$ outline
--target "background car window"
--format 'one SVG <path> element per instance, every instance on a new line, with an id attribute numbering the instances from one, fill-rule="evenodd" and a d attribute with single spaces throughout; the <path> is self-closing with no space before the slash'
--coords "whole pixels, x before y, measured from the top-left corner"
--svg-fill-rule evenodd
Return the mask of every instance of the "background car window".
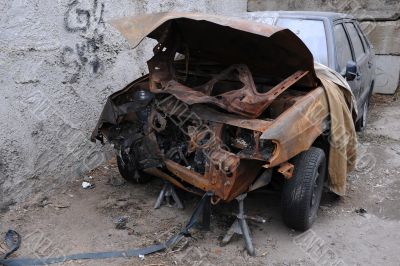
<path id="1" fill-rule="evenodd" d="M 338 24 L 334 26 L 335 41 L 337 52 L 337 60 L 340 72 L 341 73 L 343 74 L 345 72 L 347 63 L 348 61 L 352 60 L 352 55 L 350 45 L 342 24 Z"/>
<path id="2" fill-rule="evenodd" d="M 279 18 L 276 24 L 281 27 L 287 28 L 294 32 L 306 45 L 311 52 L 313 56 L 315 61 L 328 66 L 327 43 L 324 25 L 323 21 L 319 20 L 310 20 L 293 18 Z"/>
<path id="3" fill-rule="evenodd" d="M 346 27 L 352 42 L 355 55 L 356 59 L 360 59 L 364 54 L 365 52 L 363 44 L 359 34 L 353 23 L 345 23 Z"/>
<path id="4" fill-rule="evenodd" d="M 364 49 L 367 53 L 367 51 L 370 47 L 370 44 L 367 38 L 364 33 L 359 24 L 355 24 L 356 28 L 357 28 L 359 33 L 360 33 L 360 36 L 363 41 L 364 47 L 366 49 Z"/>

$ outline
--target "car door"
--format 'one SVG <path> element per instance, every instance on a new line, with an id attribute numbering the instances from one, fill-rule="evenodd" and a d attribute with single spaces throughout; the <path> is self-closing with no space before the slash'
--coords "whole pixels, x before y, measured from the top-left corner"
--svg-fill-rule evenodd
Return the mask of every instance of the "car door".
<path id="1" fill-rule="evenodd" d="M 339 22 L 334 25 L 334 34 L 336 53 L 336 71 L 340 73 L 342 76 L 346 76 L 346 70 L 348 62 L 355 62 L 355 58 L 353 54 L 353 51 L 349 37 L 344 27 L 343 23 Z M 360 88 L 360 79 L 356 78 L 352 80 L 348 80 L 349 85 L 351 88 L 355 97 L 358 99 Z"/>
<path id="2" fill-rule="evenodd" d="M 372 92 L 374 80 L 375 78 L 375 59 L 374 61 L 375 54 L 369 41 L 366 37 L 361 28 L 358 22 L 355 22 L 356 27 L 364 45 L 366 56 L 367 54 L 368 75 L 366 81 L 366 85 L 369 86 L 365 88 L 366 90 L 366 97 L 369 97 Z"/>
<path id="3" fill-rule="evenodd" d="M 353 50 L 358 73 L 356 79 L 359 83 L 359 89 L 357 97 L 358 99 L 357 103 L 359 108 L 360 109 L 364 102 L 369 91 L 370 83 L 370 77 L 369 70 L 370 66 L 368 53 L 366 53 L 366 49 L 356 26 L 352 21 L 344 23 L 347 33 L 350 38 Z"/>

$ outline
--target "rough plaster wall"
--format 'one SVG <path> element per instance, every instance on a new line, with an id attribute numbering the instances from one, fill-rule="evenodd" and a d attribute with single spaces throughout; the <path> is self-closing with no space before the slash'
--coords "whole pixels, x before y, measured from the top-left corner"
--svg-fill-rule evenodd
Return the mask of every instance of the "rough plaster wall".
<path id="1" fill-rule="evenodd" d="M 6 206 L 28 196 L 34 197 L 38 193 L 46 191 L 54 186 L 58 186 L 104 161 L 108 154 L 98 145 L 91 144 L 88 139 L 108 95 L 118 90 L 147 71 L 146 61 L 151 55 L 151 41 L 146 41 L 133 51 L 128 44 L 106 21 L 113 18 L 137 14 L 175 10 L 217 13 L 233 13 L 246 11 L 247 0 L 183 0 L 173 1 L 149 0 L 145 1 L 135 0 L 110 1 L 106 0 L 9 0 L 0 2 L 0 179 L 0 206 Z"/>
<path id="2" fill-rule="evenodd" d="M 379 15 L 381 16 L 395 13 L 399 3 L 399 0 L 248 0 L 248 11 L 275 10 L 293 10 L 322 11 L 331 11 L 347 13 L 348 12 L 356 12 L 360 15 L 362 14 L 366 16 L 371 12 L 378 11 L 374 16 Z"/>
<path id="3" fill-rule="evenodd" d="M 399 86 L 400 78 L 400 20 L 395 21 L 387 21 L 371 22 L 369 21 L 361 22 L 362 27 L 368 30 L 368 36 L 373 45 L 377 55 L 376 60 L 377 65 L 376 72 L 377 77 L 374 91 L 381 93 L 390 94 L 394 93 Z M 399 3 L 399 9 L 400 7 L 400 1 Z"/>
<path id="4" fill-rule="evenodd" d="M 394 93 L 400 82 L 400 75 L 399 71 L 400 65 L 400 0 L 267 0 L 248 0 L 248 11 L 279 10 L 296 10 L 319 11 L 331 11 L 351 14 L 362 21 L 361 25 L 363 29 L 367 34 L 374 47 L 377 56 L 376 58 L 377 62 L 376 85 L 374 91 L 380 93 Z"/>

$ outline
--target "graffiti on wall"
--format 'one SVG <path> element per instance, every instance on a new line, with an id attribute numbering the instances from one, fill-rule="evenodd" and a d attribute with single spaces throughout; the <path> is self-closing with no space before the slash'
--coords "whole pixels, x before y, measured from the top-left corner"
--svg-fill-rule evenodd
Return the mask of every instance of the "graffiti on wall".
<path id="1" fill-rule="evenodd" d="M 104 37 L 103 33 L 104 29 L 104 22 L 103 18 L 104 10 L 104 3 L 102 3 L 98 0 L 73 0 L 68 4 L 64 19 L 65 30 L 70 33 L 77 33 L 84 39 L 71 46 L 65 46 L 62 51 L 61 60 L 64 65 L 72 69 L 72 72 L 66 82 L 73 83 L 77 82 L 83 70 L 93 74 L 101 74 L 103 70 L 103 64 L 98 54 L 100 48 L 104 43 Z"/>

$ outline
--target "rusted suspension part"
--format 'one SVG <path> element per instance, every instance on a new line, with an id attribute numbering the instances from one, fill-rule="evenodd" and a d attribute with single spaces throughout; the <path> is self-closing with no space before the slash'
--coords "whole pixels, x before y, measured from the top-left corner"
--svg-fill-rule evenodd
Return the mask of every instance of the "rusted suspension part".
<path id="1" fill-rule="evenodd" d="M 286 179 L 288 179 L 292 178 L 294 169 L 294 165 L 288 162 L 285 162 L 281 164 L 277 171 L 283 175 Z"/>

